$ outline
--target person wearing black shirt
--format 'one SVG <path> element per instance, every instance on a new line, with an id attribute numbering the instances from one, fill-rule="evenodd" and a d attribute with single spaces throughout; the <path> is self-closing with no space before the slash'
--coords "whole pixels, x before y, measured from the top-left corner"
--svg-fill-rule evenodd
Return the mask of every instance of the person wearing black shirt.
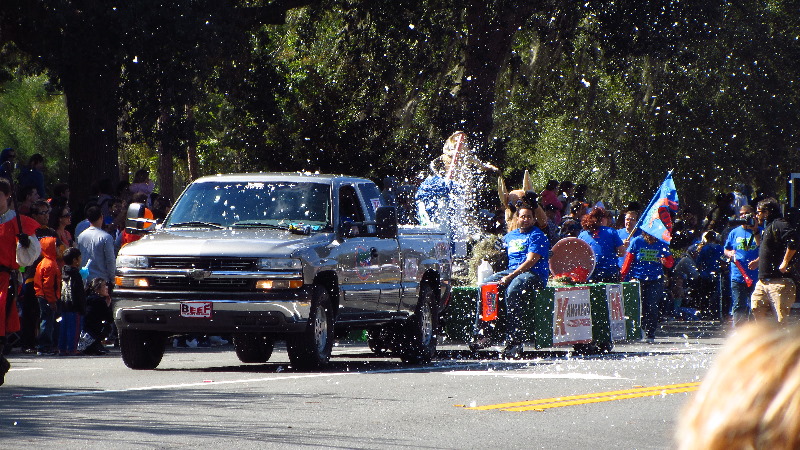
<path id="1" fill-rule="evenodd" d="M 795 254 L 798 243 L 798 234 L 788 221 L 781 216 L 779 205 L 775 199 L 769 198 L 758 203 L 757 210 L 757 217 L 759 224 L 764 226 L 758 258 L 750 262 L 749 266 L 752 270 L 758 266 L 758 281 L 751 297 L 753 317 L 757 320 L 766 320 L 771 314 L 772 308 L 776 312 L 778 322 L 783 322 L 788 316 L 796 297 L 796 286 L 789 273 L 791 261 Z"/>

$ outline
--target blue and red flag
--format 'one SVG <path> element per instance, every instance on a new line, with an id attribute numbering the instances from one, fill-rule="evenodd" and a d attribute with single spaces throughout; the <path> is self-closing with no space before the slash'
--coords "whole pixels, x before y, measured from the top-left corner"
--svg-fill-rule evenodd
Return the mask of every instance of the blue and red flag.
<path id="1" fill-rule="evenodd" d="M 678 197 L 675 185 L 672 176 L 672 171 L 670 171 L 646 209 L 641 215 L 637 224 L 637 228 L 655 237 L 666 244 L 670 243 L 672 236 L 672 223 L 670 212 L 678 212 Z"/>

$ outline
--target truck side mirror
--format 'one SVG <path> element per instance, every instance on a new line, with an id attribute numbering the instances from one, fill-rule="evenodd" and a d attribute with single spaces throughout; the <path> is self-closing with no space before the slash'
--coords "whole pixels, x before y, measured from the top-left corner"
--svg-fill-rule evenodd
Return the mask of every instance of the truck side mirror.
<path id="1" fill-rule="evenodd" d="M 127 233 L 140 235 L 155 230 L 156 219 L 155 221 L 151 210 L 141 203 L 131 203 L 126 214 L 126 226 L 125 230 Z"/>
<path id="2" fill-rule="evenodd" d="M 376 218 L 377 236 L 383 239 L 396 238 L 398 233 L 398 226 L 397 209 L 393 206 L 383 206 L 376 209 Z"/>

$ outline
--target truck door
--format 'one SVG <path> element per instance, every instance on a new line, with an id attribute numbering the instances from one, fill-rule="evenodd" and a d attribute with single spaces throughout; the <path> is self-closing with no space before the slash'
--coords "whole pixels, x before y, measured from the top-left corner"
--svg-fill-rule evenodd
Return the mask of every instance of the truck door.
<path id="1" fill-rule="evenodd" d="M 364 222 L 366 218 L 365 212 L 355 187 L 351 184 L 344 184 L 339 187 L 338 198 L 338 214 L 336 218 L 339 222 L 339 227 L 344 227 L 350 230 L 343 234 L 341 244 L 331 253 L 337 261 L 338 271 L 341 275 L 339 280 L 342 297 L 340 316 L 342 320 L 370 319 L 379 310 L 380 294 L 380 274 L 379 253 L 374 241 L 378 240 L 374 235 L 370 237 L 369 226 L 355 225 L 351 227 L 346 224 Z"/>
<path id="2" fill-rule="evenodd" d="M 376 281 L 380 288 L 380 309 L 386 313 L 395 312 L 399 309 L 402 279 L 401 264 L 399 244 L 397 239 L 378 239 L 374 227 L 367 232 L 371 235 L 371 248 L 376 249 L 378 254 L 377 263 L 380 268 Z M 377 208 L 383 206 L 380 192 L 374 183 L 358 183 L 357 189 L 366 207 L 367 221 L 374 221 Z"/>

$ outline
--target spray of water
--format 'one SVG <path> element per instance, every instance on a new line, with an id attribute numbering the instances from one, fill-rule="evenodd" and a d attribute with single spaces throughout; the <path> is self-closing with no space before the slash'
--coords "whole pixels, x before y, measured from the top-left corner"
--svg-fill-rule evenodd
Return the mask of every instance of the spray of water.
<path id="1" fill-rule="evenodd" d="M 416 199 L 418 219 L 421 225 L 444 225 L 449 229 L 453 245 L 454 257 L 462 259 L 467 258 L 467 243 L 471 237 L 480 231 L 476 211 L 478 187 L 484 182 L 485 172 L 498 169 L 490 164 L 480 161 L 466 141 L 466 134 L 459 131 L 450 136 L 445 142 L 442 154 L 430 163 L 430 173 L 421 184 L 416 195 Z"/>

